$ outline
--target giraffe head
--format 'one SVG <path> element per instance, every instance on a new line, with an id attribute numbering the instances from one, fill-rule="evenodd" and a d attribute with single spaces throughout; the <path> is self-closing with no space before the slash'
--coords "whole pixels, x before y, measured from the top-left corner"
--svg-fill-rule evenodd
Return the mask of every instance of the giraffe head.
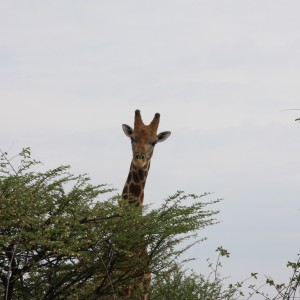
<path id="1" fill-rule="evenodd" d="M 134 130 L 129 126 L 125 124 L 122 125 L 125 135 L 131 139 L 133 157 L 132 161 L 133 165 L 137 168 L 144 168 L 149 165 L 156 143 L 164 141 L 170 136 L 171 132 L 167 131 L 157 134 L 158 127 L 160 118 L 160 114 L 156 113 L 152 121 L 149 125 L 145 125 L 142 120 L 141 115 L 139 110 L 136 110 L 135 113 Z"/>

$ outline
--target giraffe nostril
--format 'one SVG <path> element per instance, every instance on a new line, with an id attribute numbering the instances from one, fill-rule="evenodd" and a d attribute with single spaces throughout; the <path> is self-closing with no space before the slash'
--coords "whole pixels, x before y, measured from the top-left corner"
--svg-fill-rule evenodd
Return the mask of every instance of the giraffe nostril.
<path id="1" fill-rule="evenodd" d="M 138 160 L 144 160 L 145 159 L 145 155 L 140 153 L 136 154 L 135 155 L 135 159 Z"/>

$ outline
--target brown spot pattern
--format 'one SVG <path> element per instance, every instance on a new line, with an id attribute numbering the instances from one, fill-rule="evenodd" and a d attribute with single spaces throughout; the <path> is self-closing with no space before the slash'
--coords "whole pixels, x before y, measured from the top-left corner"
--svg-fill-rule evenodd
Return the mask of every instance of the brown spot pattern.
<path id="1" fill-rule="evenodd" d="M 138 172 L 138 176 L 141 182 L 142 181 L 143 181 L 147 174 L 147 172 L 143 172 L 145 171 L 143 169 L 139 169 Z"/>
<path id="2" fill-rule="evenodd" d="M 139 172 L 133 171 L 132 172 L 132 178 L 135 183 L 139 183 L 140 182 L 140 178 L 139 173 L 140 170 L 137 171 Z"/>
<path id="3" fill-rule="evenodd" d="M 139 197 L 141 192 L 141 186 L 133 183 L 134 182 L 130 183 L 129 188 L 129 194 L 131 195 L 135 195 L 133 196 Z"/>
<path id="4" fill-rule="evenodd" d="M 132 177 L 131 172 L 129 172 L 127 180 L 127 184 L 129 184 L 131 181 Z"/>

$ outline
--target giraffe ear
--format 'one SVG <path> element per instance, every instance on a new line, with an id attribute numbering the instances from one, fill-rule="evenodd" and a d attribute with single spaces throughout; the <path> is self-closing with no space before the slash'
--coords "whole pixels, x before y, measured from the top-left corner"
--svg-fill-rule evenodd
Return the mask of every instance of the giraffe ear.
<path id="1" fill-rule="evenodd" d="M 157 135 L 157 142 L 162 142 L 166 140 L 171 134 L 171 132 L 169 131 L 164 131 L 166 132 L 162 132 Z"/>
<path id="2" fill-rule="evenodd" d="M 123 124 L 122 127 L 125 134 L 127 136 L 128 136 L 130 139 L 133 132 L 133 129 L 129 126 L 125 124 Z"/>

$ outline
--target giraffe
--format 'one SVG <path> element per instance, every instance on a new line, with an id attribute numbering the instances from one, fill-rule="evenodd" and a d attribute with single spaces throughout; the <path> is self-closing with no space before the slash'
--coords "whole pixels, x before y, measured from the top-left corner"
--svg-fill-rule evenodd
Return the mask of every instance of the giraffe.
<path id="1" fill-rule="evenodd" d="M 158 127 L 160 119 L 160 114 L 156 113 L 152 121 L 149 125 L 144 125 L 141 115 L 140 110 L 135 111 L 134 129 L 124 123 L 122 126 L 125 135 L 131 139 L 132 149 L 132 159 L 128 176 L 123 189 L 122 196 L 123 200 L 137 206 L 143 206 L 144 196 L 144 190 L 150 166 L 150 162 L 152 157 L 155 145 L 159 142 L 163 142 L 170 136 L 171 132 L 169 131 L 165 131 L 157 134 Z M 150 286 L 151 276 L 150 271 L 146 269 L 141 279 L 141 286 L 145 292 L 140 298 L 140 300 L 149 300 L 150 296 L 148 291 Z M 134 287 L 126 288 L 127 295 L 123 298 L 134 297 Z M 148 256 L 146 247 L 142 249 L 142 255 L 146 257 Z"/>

